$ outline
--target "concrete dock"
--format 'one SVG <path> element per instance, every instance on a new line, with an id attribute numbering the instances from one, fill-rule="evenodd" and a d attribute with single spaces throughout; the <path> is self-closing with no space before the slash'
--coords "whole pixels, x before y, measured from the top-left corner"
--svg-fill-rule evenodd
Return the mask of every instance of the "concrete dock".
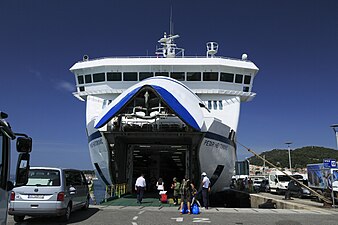
<path id="1" fill-rule="evenodd" d="M 292 196 L 292 200 L 286 200 L 284 199 L 284 195 L 280 195 L 267 193 L 256 193 L 254 194 L 250 194 L 251 206 L 251 208 L 258 208 L 259 205 L 265 203 L 269 199 L 276 204 L 277 209 L 290 209 L 311 210 L 326 210 L 334 211 L 338 213 L 338 209 L 336 208 L 328 207 L 324 207 L 324 204 L 318 202 L 313 199 L 301 199 L 293 197 Z"/>

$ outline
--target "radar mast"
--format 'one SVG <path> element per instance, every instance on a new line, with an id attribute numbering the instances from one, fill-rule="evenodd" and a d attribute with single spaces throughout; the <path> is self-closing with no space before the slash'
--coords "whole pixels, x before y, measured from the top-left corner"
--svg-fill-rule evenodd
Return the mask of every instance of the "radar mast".
<path id="1" fill-rule="evenodd" d="M 174 43 L 174 39 L 175 39 L 181 36 L 177 35 L 174 35 L 173 32 L 172 10 L 172 6 L 171 9 L 170 16 L 169 33 L 168 37 L 166 32 L 164 32 L 164 36 L 159 40 L 158 41 L 161 45 L 162 47 L 156 49 L 156 53 L 157 55 L 161 55 L 165 58 L 176 58 L 174 57 L 181 55 L 179 56 L 184 57 L 184 49 L 182 48 L 178 48 L 176 44 Z"/>

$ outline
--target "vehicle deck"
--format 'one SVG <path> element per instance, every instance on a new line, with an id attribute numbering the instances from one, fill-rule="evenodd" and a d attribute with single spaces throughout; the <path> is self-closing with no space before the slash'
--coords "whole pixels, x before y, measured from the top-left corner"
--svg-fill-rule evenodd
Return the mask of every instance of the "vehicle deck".
<path id="1" fill-rule="evenodd" d="M 142 204 L 137 203 L 136 195 L 129 195 L 131 194 L 123 196 L 123 197 L 112 200 L 110 200 L 106 202 L 101 203 L 100 205 L 105 206 L 134 206 L 153 207 L 179 207 L 178 205 L 174 205 L 173 202 L 172 198 L 168 198 L 168 203 L 164 203 L 160 202 L 158 198 L 155 198 L 151 196 L 145 196 L 142 201 Z"/>

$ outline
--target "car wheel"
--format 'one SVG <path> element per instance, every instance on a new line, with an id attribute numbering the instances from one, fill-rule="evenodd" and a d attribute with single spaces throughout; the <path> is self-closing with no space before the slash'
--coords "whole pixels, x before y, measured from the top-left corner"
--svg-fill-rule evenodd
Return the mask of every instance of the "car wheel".
<path id="1" fill-rule="evenodd" d="M 317 196 L 316 197 L 317 201 L 321 203 L 325 202 L 320 198 Z M 316 192 L 321 195 L 323 195 L 323 192 L 319 190 Z"/>
<path id="2" fill-rule="evenodd" d="M 297 193 L 297 197 L 301 199 L 302 197 L 303 199 L 303 195 L 301 190 Z"/>
<path id="3" fill-rule="evenodd" d="M 14 215 L 14 221 L 17 222 L 22 222 L 23 221 L 25 216 L 22 216 Z"/>
<path id="4" fill-rule="evenodd" d="M 63 222 L 67 222 L 69 220 L 71 212 L 71 204 L 68 204 L 67 209 L 66 207 L 66 211 L 64 215 L 60 217 L 60 220 Z"/>
<path id="5" fill-rule="evenodd" d="M 89 207 L 89 197 L 87 197 L 86 201 L 83 207 L 82 206 L 82 210 L 87 210 Z"/>

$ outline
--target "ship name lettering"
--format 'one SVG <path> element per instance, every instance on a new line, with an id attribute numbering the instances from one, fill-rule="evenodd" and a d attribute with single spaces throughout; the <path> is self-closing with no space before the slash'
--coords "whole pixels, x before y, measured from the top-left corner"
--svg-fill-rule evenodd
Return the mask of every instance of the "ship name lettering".
<path id="1" fill-rule="evenodd" d="M 226 145 L 221 143 L 208 140 L 205 140 L 204 143 L 205 146 L 215 147 L 216 149 L 220 149 L 218 148 L 225 150 L 226 150 Z"/>
<path id="2" fill-rule="evenodd" d="M 103 143 L 102 139 L 100 139 L 95 141 L 94 141 L 90 144 L 91 148 L 95 147 L 99 145 L 103 144 Z"/>

